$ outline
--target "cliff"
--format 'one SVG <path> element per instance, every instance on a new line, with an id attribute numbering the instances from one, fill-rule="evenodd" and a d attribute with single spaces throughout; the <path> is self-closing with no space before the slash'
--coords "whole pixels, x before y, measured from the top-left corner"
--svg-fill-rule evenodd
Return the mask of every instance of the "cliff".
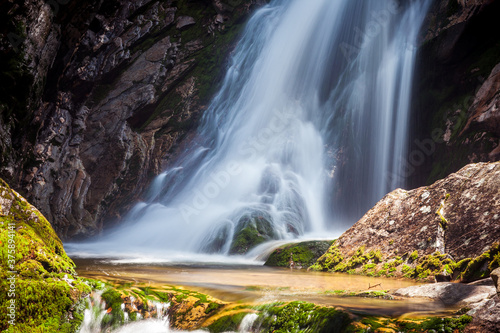
<path id="1" fill-rule="evenodd" d="M 55 1 L 29 0 L 21 4 L 7 1 L 0 5 L 1 24 L 0 61 L 4 67 L 0 74 L 0 175 L 41 210 L 62 239 L 89 237 L 118 222 L 141 195 L 149 183 L 190 140 L 190 134 L 217 88 L 228 56 L 249 13 L 266 0 L 165 0 Z M 441 0 L 434 2 L 428 15 L 420 47 L 417 83 L 414 96 L 412 147 L 399 177 L 411 188 L 435 182 L 469 163 L 495 161 L 500 158 L 498 105 L 500 37 L 496 24 L 500 3 L 490 0 Z"/>
<path id="2" fill-rule="evenodd" d="M 2 19 L 1 63 L 8 65 L 1 73 L 0 118 L 0 175 L 33 202 L 52 223 L 57 233 L 64 239 L 93 235 L 103 228 L 103 222 L 116 223 L 140 195 L 151 179 L 165 167 L 178 145 L 189 140 L 189 133 L 215 90 L 224 71 L 226 58 L 231 50 L 248 14 L 260 0 L 212 1 L 195 0 L 139 1 L 54 1 L 30 0 L 23 3 L 6 2 L 1 5 Z"/>
<path id="3" fill-rule="evenodd" d="M 496 23 L 500 7 L 500 2 L 489 0 L 442 0 L 434 2 L 427 18 L 418 57 L 416 84 L 414 96 L 412 125 L 414 129 L 411 149 L 407 160 L 403 161 L 404 170 L 400 176 L 407 182 L 409 188 L 431 184 L 470 163 L 500 161 L 500 128 L 498 108 L 499 104 L 498 94 L 500 85 L 500 33 Z"/>

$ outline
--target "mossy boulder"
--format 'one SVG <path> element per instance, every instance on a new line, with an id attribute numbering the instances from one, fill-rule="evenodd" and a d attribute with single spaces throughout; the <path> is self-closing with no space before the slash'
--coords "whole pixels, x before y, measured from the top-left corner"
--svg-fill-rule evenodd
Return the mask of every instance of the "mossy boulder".
<path id="1" fill-rule="evenodd" d="M 4 181 L 0 179 L 0 244 L 1 276 L 0 301 L 0 330 L 7 332 L 75 332 L 81 324 L 84 306 L 83 297 L 90 292 L 90 287 L 81 280 L 75 277 L 74 263 L 65 253 L 62 243 L 44 216 L 21 196 L 10 188 Z M 12 304 L 11 308 L 7 307 Z"/>
<path id="2" fill-rule="evenodd" d="M 291 267 L 300 268 L 306 268 L 314 264 L 316 260 L 326 252 L 332 243 L 332 241 L 308 241 L 299 243 L 287 244 L 275 249 L 265 263 L 266 266 L 287 267 L 291 266 L 290 258 L 293 262 Z"/>
<path id="3" fill-rule="evenodd" d="M 230 254 L 245 254 L 251 249 L 260 244 L 276 238 L 270 216 L 254 213 L 252 214 L 243 216 L 238 222 L 229 251 Z"/>
<path id="4" fill-rule="evenodd" d="M 266 332 L 275 332 L 279 333 L 290 332 L 346 332 L 351 322 L 349 314 L 331 307 L 322 307 L 311 303 L 299 301 L 295 301 L 287 304 L 279 303 L 275 303 L 263 305 L 252 308 L 252 312 L 257 315 L 251 327 L 257 327 L 259 331 Z M 250 313 L 246 312 L 237 312 L 222 317 L 207 327 L 210 332 L 215 333 L 231 331 L 237 331 L 244 317 Z"/>

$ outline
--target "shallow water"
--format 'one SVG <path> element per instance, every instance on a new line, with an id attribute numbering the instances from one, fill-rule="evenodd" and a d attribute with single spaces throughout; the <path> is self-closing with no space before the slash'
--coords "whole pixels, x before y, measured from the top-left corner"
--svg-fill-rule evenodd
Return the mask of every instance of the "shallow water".
<path id="1" fill-rule="evenodd" d="M 337 274 L 275 268 L 253 265 L 239 265 L 196 263 L 182 265 L 178 264 L 147 264 L 125 263 L 121 261 L 101 259 L 75 259 L 79 276 L 111 281 L 141 283 L 160 288 L 165 285 L 183 286 L 188 289 L 206 293 L 225 302 L 240 302 L 258 304 L 280 301 L 290 301 L 299 300 L 311 302 L 320 305 L 341 307 L 346 309 L 382 315 L 397 316 L 405 314 L 442 314 L 450 310 L 438 302 L 417 299 L 399 300 L 391 300 L 355 297 L 342 297 L 331 294 L 335 290 L 357 291 L 374 290 L 392 290 L 418 284 L 413 281 L 396 279 L 378 278 L 344 274 Z"/>

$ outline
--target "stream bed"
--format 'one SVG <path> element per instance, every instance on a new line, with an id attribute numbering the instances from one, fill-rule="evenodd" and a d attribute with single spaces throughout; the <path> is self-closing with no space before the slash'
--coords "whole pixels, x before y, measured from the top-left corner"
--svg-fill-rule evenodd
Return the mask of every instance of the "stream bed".
<path id="1" fill-rule="evenodd" d="M 419 284 L 414 281 L 343 274 L 316 272 L 308 272 L 304 270 L 294 270 L 256 265 L 204 263 L 177 264 L 173 263 L 129 263 L 117 260 L 99 259 L 75 259 L 78 274 L 83 277 L 115 282 L 144 284 L 159 288 L 163 286 L 180 286 L 192 290 L 208 294 L 225 302 L 236 303 L 264 304 L 279 301 L 305 301 L 325 306 L 334 306 L 353 311 L 358 311 L 376 315 L 397 316 L 443 315 L 456 309 L 446 308 L 442 303 L 425 299 L 397 299 L 393 300 L 380 298 L 350 297 L 339 295 L 339 291 L 352 292 L 369 291 L 388 291 Z"/>

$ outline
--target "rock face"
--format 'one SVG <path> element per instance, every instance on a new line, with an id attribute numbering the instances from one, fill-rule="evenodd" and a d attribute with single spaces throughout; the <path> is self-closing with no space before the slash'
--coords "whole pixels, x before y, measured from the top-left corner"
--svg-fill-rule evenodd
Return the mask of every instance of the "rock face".
<path id="1" fill-rule="evenodd" d="M 405 167 L 400 176 L 405 180 L 410 188 L 431 184 L 470 163 L 496 161 L 500 160 L 500 135 L 498 121 L 498 102 L 500 59 L 500 31 L 495 28 L 500 5 L 499 1 L 485 0 L 464 1 L 460 0 L 441 0 L 434 1 L 427 18 L 427 25 L 423 32 L 423 42 L 419 50 L 413 108 L 415 125 L 409 158 L 404 162 Z"/>
<path id="2" fill-rule="evenodd" d="M 490 132 L 500 137 L 500 62 L 494 68 L 475 96 L 474 101 L 468 112 L 468 120 L 463 132 L 467 131 L 473 128 Z M 492 159 L 498 159 L 498 155 L 500 155 L 500 145 L 489 154 Z"/>
<path id="3" fill-rule="evenodd" d="M 345 271 L 349 269 L 369 275 L 383 272 L 382 275 L 426 278 L 430 275 L 439 274 L 451 275 L 453 271 L 464 270 L 467 265 L 470 272 L 461 275 L 464 280 L 473 280 L 487 275 L 500 264 L 499 245 L 495 243 L 500 239 L 500 162 L 472 164 L 430 186 L 408 191 L 398 189 L 388 194 L 338 239 L 325 255 L 321 257 L 313 268 L 323 270 Z M 471 262 L 468 258 L 479 257 Z M 383 264 L 383 268 L 375 269 Z"/>
<path id="4" fill-rule="evenodd" d="M 224 62 L 252 6 L 263 2 L 259 0 L 237 1 L 227 5 L 225 1 L 132 1 L 128 0 L 59 2 L 54 5 L 41 0 L 29 0 L 20 5 L 9 2 L 2 4 L 2 13 L 7 13 L 6 22 L 19 22 L 6 25 L 7 38 L 1 39 L 2 61 L 10 66 L 2 75 L 3 86 L 0 97 L 0 175 L 30 199 L 47 216 L 62 239 L 93 235 L 103 227 L 103 221 L 118 221 L 139 196 L 152 177 L 160 172 L 170 160 L 175 148 L 187 135 L 204 109 L 224 69 Z"/>

